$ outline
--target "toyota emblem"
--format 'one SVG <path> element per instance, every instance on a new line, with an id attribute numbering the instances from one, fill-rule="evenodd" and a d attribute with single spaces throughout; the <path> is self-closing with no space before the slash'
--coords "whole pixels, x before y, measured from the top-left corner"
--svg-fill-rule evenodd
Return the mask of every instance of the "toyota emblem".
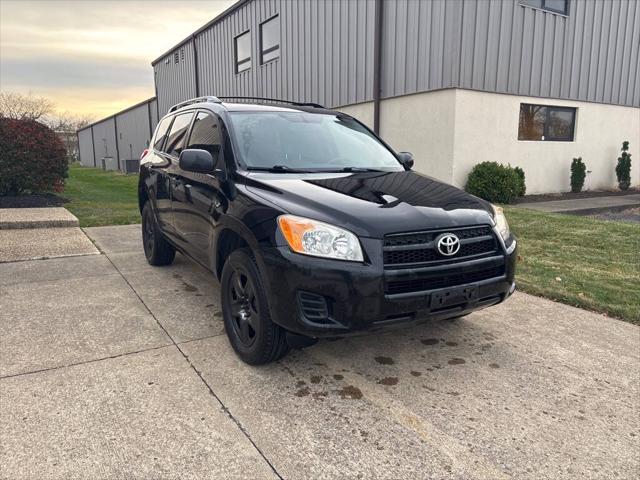
<path id="1" fill-rule="evenodd" d="M 441 235 L 437 238 L 437 246 L 438 250 L 442 255 L 447 256 L 452 256 L 459 252 L 460 246 L 460 241 L 458 237 L 454 234 L 450 233 L 446 233 Z"/>

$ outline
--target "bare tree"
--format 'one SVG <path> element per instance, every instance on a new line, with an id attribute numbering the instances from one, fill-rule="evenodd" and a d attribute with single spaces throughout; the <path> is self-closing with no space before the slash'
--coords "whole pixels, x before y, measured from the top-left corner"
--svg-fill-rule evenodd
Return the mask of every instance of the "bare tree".
<path id="1" fill-rule="evenodd" d="M 79 130 L 93 122 L 93 116 L 89 115 L 77 115 L 66 112 L 50 115 L 48 115 L 44 121 L 50 128 L 59 133 L 71 133 L 75 134 Z"/>
<path id="2" fill-rule="evenodd" d="M 78 130 L 92 123 L 93 119 L 91 116 L 78 116 L 67 112 L 50 115 L 40 121 L 55 131 L 65 146 L 69 163 L 79 161 L 79 149 L 77 133 Z"/>
<path id="3" fill-rule="evenodd" d="M 22 120 L 41 120 L 53 111 L 55 106 L 51 100 L 43 97 L 10 92 L 0 92 L 0 117 Z"/>

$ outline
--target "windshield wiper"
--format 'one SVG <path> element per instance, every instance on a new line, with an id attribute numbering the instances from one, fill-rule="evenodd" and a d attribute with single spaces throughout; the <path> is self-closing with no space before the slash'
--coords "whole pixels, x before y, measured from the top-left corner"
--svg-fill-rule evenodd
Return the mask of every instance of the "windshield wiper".
<path id="1" fill-rule="evenodd" d="M 295 169 L 288 167 L 284 165 L 275 165 L 270 167 L 266 167 L 248 166 L 246 170 L 253 171 L 259 171 L 277 173 L 314 173 L 309 170 L 299 169 Z"/>
<path id="2" fill-rule="evenodd" d="M 383 172 L 383 170 L 373 168 L 359 167 L 343 167 L 343 168 L 327 170 L 323 170 L 323 171 L 328 172 Z"/>

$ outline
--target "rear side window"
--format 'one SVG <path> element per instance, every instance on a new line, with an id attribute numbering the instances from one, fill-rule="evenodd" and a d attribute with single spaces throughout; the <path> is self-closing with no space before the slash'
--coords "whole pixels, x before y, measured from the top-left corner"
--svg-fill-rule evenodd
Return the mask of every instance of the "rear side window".
<path id="1" fill-rule="evenodd" d="M 202 149 L 210 152 L 214 158 L 220 150 L 220 133 L 217 119 L 212 115 L 204 112 L 200 112 L 195 119 L 189 140 L 186 148 Z"/>
<path id="2" fill-rule="evenodd" d="M 161 151 L 164 143 L 167 136 L 168 130 L 171 124 L 172 117 L 165 117 L 159 124 L 156 130 L 156 135 L 155 133 L 153 148 L 157 150 Z"/>
<path id="3" fill-rule="evenodd" d="M 183 149 L 188 128 L 193 117 L 193 113 L 188 113 L 176 116 L 171 128 L 164 151 L 170 155 L 177 157 Z"/>

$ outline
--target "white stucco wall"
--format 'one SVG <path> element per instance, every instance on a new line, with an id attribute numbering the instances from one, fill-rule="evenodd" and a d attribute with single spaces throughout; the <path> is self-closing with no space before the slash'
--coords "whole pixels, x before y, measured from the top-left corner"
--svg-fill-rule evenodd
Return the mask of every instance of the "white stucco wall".
<path id="1" fill-rule="evenodd" d="M 464 186 L 468 175 L 474 165 L 483 161 L 494 161 L 524 168 L 528 194 L 570 191 L 570 167 L 573 157 L 581 157 L 590 172 L 585 181 L 585 189 L 604 189 L 617 187 L 615 168 L 623 140 L 629 140 L 632 156 L 632 185 L 640 185 L 640 109 L 636 108 L 593 103 L 489 93 L 456 89 L 453 183 L 458 186 Z M 530 103 L 571 107 L 577 108 L 574 142 L 534 141 L 518 141 L 518 129 L 520 103 Z"/>
<path id="2" fill-rule="evenodd" d="M 380 115 L 380 135 L 397 151 L 409 151 L 414 154 L 415 164 L 414 169 L 460 187 L 464 187 L 469 173 L 475 164 L 485 161 L 494 161 L 524 168 L 528 194 L 570 191 L 570 167 L 573 157 L 582 157 L 589 172 L 585 181 L 585 189 L 617 189 L 615 168 L 623 140 L 629 140 L 632 156 L 632 185 L 640 186 L 640 109 L 636 108 L 584 102 L 500 94 L 458 89 L 448 89 L 391 98 L 382 100 Z M 529 103 L 573 107 L 577 109 L 574 142 L 533 141 L 518 141 L 520 103 Z M 373 127 L 373 101 L 338 108 Z"/>
<path id="3" fill-rule="evenodd" d="M 455 89 L 449 89 L 386 99 L 381 101 L 380 110 L 380 136 L 397 151 L 407 151 L 413 153 L 415 162 L 414 169 L 421 172 L 450 183 L 452 181 L 455 114 Z"/>

